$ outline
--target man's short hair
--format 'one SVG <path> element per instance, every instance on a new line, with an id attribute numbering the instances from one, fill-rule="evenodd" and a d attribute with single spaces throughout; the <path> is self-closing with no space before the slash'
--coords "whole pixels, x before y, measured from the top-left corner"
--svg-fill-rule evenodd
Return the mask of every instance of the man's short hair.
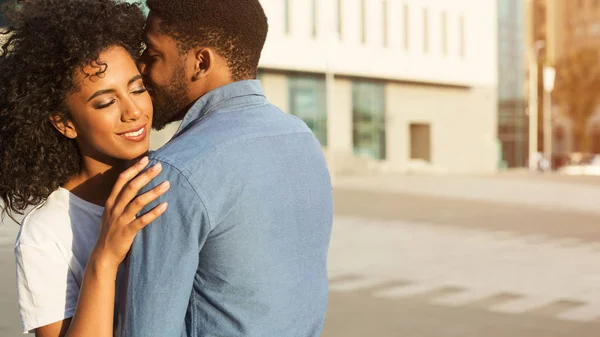
<path id="1" fill-rule="evenodd" d="M 226 59 L 233 81 L 256 78 L 257 68 L 268 30 L 267 19 L 259 0 L 147 0 L 147 5 L 153 14 L 161 19 L 161 30 L 176 41 L 180 52 L 185 53 L 193 48 L 202 47 L 214 48 L 218 54 Z"/>

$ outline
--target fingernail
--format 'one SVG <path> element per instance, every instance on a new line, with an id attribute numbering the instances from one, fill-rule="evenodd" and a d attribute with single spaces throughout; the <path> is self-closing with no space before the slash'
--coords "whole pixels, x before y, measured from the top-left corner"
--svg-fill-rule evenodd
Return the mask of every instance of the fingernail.
<path id="1" fill-rule="evenodd" d="M 144 165 L 148 163 L 149 160 L 147 156 L 143 157 L 139 162 L 139 163 Z"/>
<path id="2" fill-rule="evenodd" d="M 167 208 L 168 207 L 168 203 L 164 202 L 166 203 L 162 203 L 159 207 L 159 211 L 161 212 L 164 212 Z"/>
<path id="3" fill-rule="evenodd" d="M 169 189 L 170 185 L 169 181 L 166 181 L 162 183 L 160 187 L 160 189 L 164 191 L 165 190 Z"/>
<path id="4" fill-rule="evenodd" d="M 161 170 L 162 169 L 162 165 L 159 163 L 157 164 L 152 167 L 152 171 L 156 172 L 157 171 Z"/>

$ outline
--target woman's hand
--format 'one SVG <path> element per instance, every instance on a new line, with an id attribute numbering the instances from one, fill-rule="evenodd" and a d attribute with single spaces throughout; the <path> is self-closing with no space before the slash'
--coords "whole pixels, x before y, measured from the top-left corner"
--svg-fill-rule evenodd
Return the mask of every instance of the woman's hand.
<path id="1" fill-rule="evenodd" d="M 167 209 L 167 204 L 163 203 L 157 206 L 147 213 L 138 218 L 135 217 L 142 209 L 167 191 L 170 187 L 169 182 L 164 182 L 151 190 L 141 195 L 136 196 L 141 189 L 161 172 L 162 168 L 160 163 L 155 165 L 143 173 L 137 176 L 148 164 L 148 157 L 144 158 L 122 173 L 115 184 L 111 193 L 107 200 L 102 218 L 101 231 L 92 255 L 95 260 L 115 269 L 125 258 L 132 245 L 137 232 L 157 218 Z"/>

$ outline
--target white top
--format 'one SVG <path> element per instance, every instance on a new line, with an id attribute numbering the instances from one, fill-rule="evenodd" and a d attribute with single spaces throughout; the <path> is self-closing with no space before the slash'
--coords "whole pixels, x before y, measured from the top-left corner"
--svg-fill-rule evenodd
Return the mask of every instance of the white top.
<path id="1" fill-rule="evenodd" d="M 65 189 L 61 188 L 51 194 L 45 203 L 37 207 L 26 216 L 16 240 L 15 251 L 17 270 L 17 290 L 23 333 L 32 333 L 34 329 L 72 317 L 74 313 L 86 265 L 98 237 L 103 207 L 92 204 L 79 198 Z"/>

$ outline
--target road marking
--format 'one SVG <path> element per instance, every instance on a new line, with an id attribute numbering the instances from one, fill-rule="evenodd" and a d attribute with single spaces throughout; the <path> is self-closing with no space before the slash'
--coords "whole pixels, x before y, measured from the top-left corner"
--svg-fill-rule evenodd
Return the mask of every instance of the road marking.
<path id="1" fill-rule="evenodd" d="M 431 303 L 444 306 L 457 307 L 466 305 L 470 303 L 480 301 L 487 298 L 492 297 L 496 293 L 485 290 L 480 290 L 470 289 L 454 294 L 439 297 L 432 300 Z"/>
<path id="2" fill-rule="evenodd" d="M 422 295 L 436 290 L 440 288 L 440 285 L 429 284 L 419 283 L 415 283 L 404 286 L 395 287 L 387 289 L 374 292 L 374 297 L 387 298 L 392 298 L 394 299 L 399 298 L 412 297 Z"/>
<path id="3" fill-rule="evenodd" d="M 501 313 L 516 314 L 523 313 L 535 310 L 548 305 L 555 301 L 554 299 L 546 297 L 540 297 L 526 296 L 499 304 L 489 308 L 490 311 Z"/>
<path id="4" fill-rule="evenodd" d="M 557 316 L 560 319 L 573 321 L 588 322 L 596 320 L 600 317 L 600 303 L 596 302 L 565 311 Z"/>

